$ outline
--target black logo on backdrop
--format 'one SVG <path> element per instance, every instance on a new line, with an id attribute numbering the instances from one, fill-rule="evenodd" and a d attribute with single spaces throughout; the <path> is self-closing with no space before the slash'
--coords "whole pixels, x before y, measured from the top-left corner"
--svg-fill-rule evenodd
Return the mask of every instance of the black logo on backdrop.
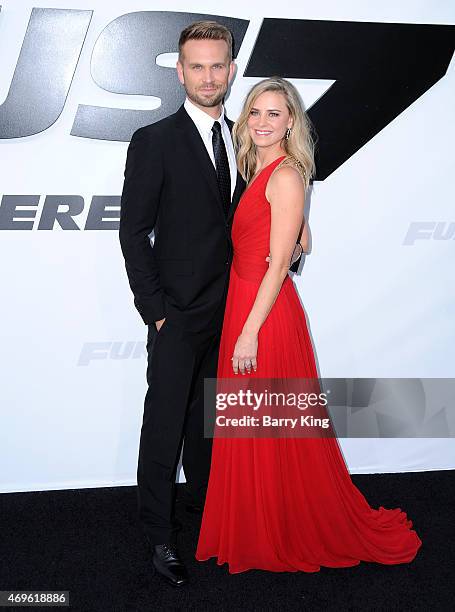
<path id="1" fill-rule="evenodd" d="M 317 165 L 317 180 L 323 180 L 416 100 L 445 74 L 453 53 L 455 26 L 440 25 L 328 21 L 267 18 L 263 21 L 243 76 L 265 77 L 275 75 L 304 79 L 331 79 L 336 81 L 308 111 L 318 136 Z M 137 110 L 99 107 L 79 104 L 70 134 L 87 138 L 128 141 L 137 127 L 154 122 L 175 111 L 183 101 L 183 91 L 173 69 L 159 66 L 153 61 L 158 55 L 177 51 L 178 35 L 182 28 L 198 19 L 213 18 L 227 25 L 233 32 L 237 50 L 241 47 L 249 21 L 216 15 L 154 11 L 140 11 L 120 16 L 107 25 L 95 43 L 91 59 L 91 76 L 98 85 L 109 92 L 131 95 L 155 96 L 161 98 L 161 107 L 153 110 Z M 7 139 L 33 135 L 48 129 L 60 116 L 74 75 L 93 12 L 84 10 L 33 8 L 7 98 L 0 108 L 0 138 Z"/>

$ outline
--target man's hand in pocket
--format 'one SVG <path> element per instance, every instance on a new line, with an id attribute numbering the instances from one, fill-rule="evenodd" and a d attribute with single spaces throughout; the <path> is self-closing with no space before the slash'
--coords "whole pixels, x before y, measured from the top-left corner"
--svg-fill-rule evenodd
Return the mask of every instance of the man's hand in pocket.
<path id="1" fill-rule="evenodd" d="M 156 327 L 158 332 L 159 332 L 163 324 L 164 324 L 165 318 L 164 318 L 160 320 L 155 322 Z"/>

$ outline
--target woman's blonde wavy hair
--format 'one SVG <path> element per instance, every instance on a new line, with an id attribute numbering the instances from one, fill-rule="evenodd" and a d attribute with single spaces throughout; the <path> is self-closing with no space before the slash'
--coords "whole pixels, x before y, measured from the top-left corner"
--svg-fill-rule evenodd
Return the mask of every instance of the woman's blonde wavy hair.
<path id="1" fill-rule="evenodd" d="M 261 81 L 254 86 L 248 94 L 239 117 L 235 123 L 232 132 L 239 170 L 242 176 L 248 183 L 255 173 L 256 169 L 256 147 L 249 134 L 247 124 L 251 109 L 258 96 L 265 92 L 271 91 L 280 93 L 284 95 L 288 110 L 293 120 L 291 132 L 288 139 L 283 138 L 282 146 L 287 156 L 280 165 L 292 165 L 299 169 L 307 189 L 311 178 L 315 175 L 314 151 L 315 145 L 312 135 L 312 125 L 304 110 L 299 94 L 295 87 L 288 80 L 278 77 L 271 77 Z"/>

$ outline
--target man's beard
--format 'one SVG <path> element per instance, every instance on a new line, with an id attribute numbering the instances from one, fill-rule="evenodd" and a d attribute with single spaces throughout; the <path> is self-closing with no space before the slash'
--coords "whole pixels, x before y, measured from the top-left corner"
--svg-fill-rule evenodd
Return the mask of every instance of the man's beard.
<path id="1" fill-rule="evenodd" d="M 186 94 L 190 100 L 199 105 L 204 107 L 211 108 L 216 106 L 220 104 L 223 100 L 226 93 L 227 89 L 222 88 L 216 92 L 213 97 L 207 97 L 199 96 L 197 91 L 195 92 L 186 90 Z"/>

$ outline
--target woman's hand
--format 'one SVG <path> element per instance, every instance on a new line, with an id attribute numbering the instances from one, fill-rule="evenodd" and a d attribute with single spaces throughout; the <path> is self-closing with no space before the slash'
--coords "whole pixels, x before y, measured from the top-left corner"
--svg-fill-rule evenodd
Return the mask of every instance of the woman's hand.
<path id="1" fill-rule="evenodd" d="M 238 338 L 234 349 L 234 353 L 232 359 L 232 366 L 235 374 L 241 373 L 245 375 L 245 371 L 250 373 L 252 368 L 256 373 L 257 369 L 257 358 L 258 338 L 257 334 L 252 333 L 242 332 Z"/>

